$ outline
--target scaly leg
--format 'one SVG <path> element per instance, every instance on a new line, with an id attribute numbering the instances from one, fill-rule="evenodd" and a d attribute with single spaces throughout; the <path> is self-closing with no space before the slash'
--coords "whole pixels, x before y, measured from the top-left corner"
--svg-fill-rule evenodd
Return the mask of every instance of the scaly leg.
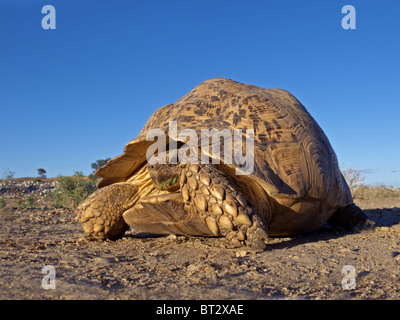
<path id="1" fill-rule="evenodd" d="M 248 204 L 245 198 L 231 182 L 213 164 L 180 164 L 180 178 L 181 192 L 185 205 L 185 210 L 191 215 L 199 215 L 205 222 L 215 236 L 224 236 L 236 246 L 246 245 L 260 249 L 264 249 L 266 245 L 264 241 L 268 238 L 266 230 L 267 230 L 265 221 L 255 213 L 253 207 Z"/>
<path id="2" fill-rule="evenodd" d="M 118 183 L 101 188 L 97 191 L 88 197 L 84 202 L 79 205 L 78 221 L 82 223 L 82 226 L 85 232 L 90 236 L 97 239 L 116 239 L 121 237 L 129 227 L 125 222 L 122 215 L 126 210 L 134 205 L 138 199 L 138 187 L 135 185 L 127 183 Z"/>

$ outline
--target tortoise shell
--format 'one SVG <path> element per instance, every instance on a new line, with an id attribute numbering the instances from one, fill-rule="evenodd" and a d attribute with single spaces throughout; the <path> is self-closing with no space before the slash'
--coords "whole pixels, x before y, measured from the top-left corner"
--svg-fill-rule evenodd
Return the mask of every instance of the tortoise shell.
<path id="1" fill-rule="evenodd" d="M 219 159 L 221 163 L 219 167 L 238 187 L 247 197 L 259 215 L 263 216 L 269 224 L 269 234 L 289 234 L 318 228 L 338 209 L 353 203 L 349 188 L 340 171 L 336 155 L 326 135 L 302 104 L 289 92 L 279 89 L 266 89 L 223 78 L 214 78 L 200 84 L 176 102 L 162 107 L 151 116 L 137 137 L 127 144 L 122 155 L 115 157 L 104 166 L 96 171 L 96 175 L 102 178 L 97 186 L 101 187 L 130 179 L 146 161 L 146 151 L 155 142 L 145 140 L 149 130 L 156 128 L 164 130 L 167 140 L 171 121 L 176 121 L 178 133 L 184 129 L 194 129 L 200 138 L 202 129 L 231 130 L 242 129 L 243 140 L 247 129 L 254 129 L 254 167 L 252 173 L 247 175 L 237 175 L 234 171 L 238 164 L 224 164 L 223 159 Z M 300 216 L 304 223 L 298 224 L 292 228 L 281 227 Z M 221 156 L 225 145 L 221 143 Z M 306 223 L 310 227 L 303 228 Z M 178 138 L 183 143 L 188 142 Z"/>

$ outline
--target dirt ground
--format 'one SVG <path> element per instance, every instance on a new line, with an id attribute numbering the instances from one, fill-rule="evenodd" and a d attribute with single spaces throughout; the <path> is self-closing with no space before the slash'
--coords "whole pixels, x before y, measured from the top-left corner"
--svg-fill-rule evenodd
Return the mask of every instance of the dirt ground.
<path id="1" fill-rule="evenodd" d="M 115 241 L 85 241 L 81 227 L 75 220 L 75 213 L 59 209 L 6 207 L 0 210 L 0 287 L 0 299 L 159 299 L 185 300 L 192 299 L 400 299 L 400 200 L 357 202 L 376 223 L 376 227 L 367 230 L 348 232 L 326 226 L 315 232 L 294 237 L 270 238 L 266 252 L 255 252 L 247 248 L 233 248 L 222 238 L 191 238 L 180 236 L 156 236 L 138 233 L 130 229 L 122 239 Z"/>

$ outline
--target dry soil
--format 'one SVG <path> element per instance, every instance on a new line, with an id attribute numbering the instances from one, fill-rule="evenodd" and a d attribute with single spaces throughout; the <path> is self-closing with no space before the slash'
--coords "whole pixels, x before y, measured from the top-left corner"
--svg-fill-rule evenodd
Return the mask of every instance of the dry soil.
<path id="1" fill-rule="evenodd" d="M 7 207 L 0 210 L 0 299 L 214 299 L 400 299 L 400 200 L 358 202 L 370 218 L 376 221 L 376 227 L 365 230 L 349 232 L 327 226 L 315 232 L 294 237 L 270 238 L 265 252 L 256 252 L 246 248 L 234 248 L 222 238 L 190 238 L 182 236 L 155 236 L 129 230 L 122 239 L 115 241 L 90 241 L 85 239 L 80 224 L 75 221 L 75 213 L 60 209 Z M 49 282 L 50 275 L 44 266 L 51 266 L 55 274 L 55 282 Z M 55 289 L 47 288 L 55 283 Z M 346 285 L 354 287 L 346 289 Z"/>

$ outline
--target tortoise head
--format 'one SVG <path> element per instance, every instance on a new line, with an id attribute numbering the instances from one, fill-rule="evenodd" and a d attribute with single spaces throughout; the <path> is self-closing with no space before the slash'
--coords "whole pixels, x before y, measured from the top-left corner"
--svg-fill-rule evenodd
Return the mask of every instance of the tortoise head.
<path id="1" fill-rule="evenodd" d="M 169 164 L 169 150 L 158 151 L 158 156 L 162 156 L 161 159 L 165 159 L 165 161 L 158 162 L 159 158 L 155 160 L 152 155 L 147 164 L 147 169 L 155 187 L 155 188 L 159 190 L 176 191 L 179 189 L 179 164 Z"/>
<path id="2" fill-rule="evenodd" d="M 148 163 L 147 165 L 148 171 L 155 187 L 160 190 L 166 190 L 171 192 L 179 189 L 179 168 L 178 164 L 152 164 Z"/>

